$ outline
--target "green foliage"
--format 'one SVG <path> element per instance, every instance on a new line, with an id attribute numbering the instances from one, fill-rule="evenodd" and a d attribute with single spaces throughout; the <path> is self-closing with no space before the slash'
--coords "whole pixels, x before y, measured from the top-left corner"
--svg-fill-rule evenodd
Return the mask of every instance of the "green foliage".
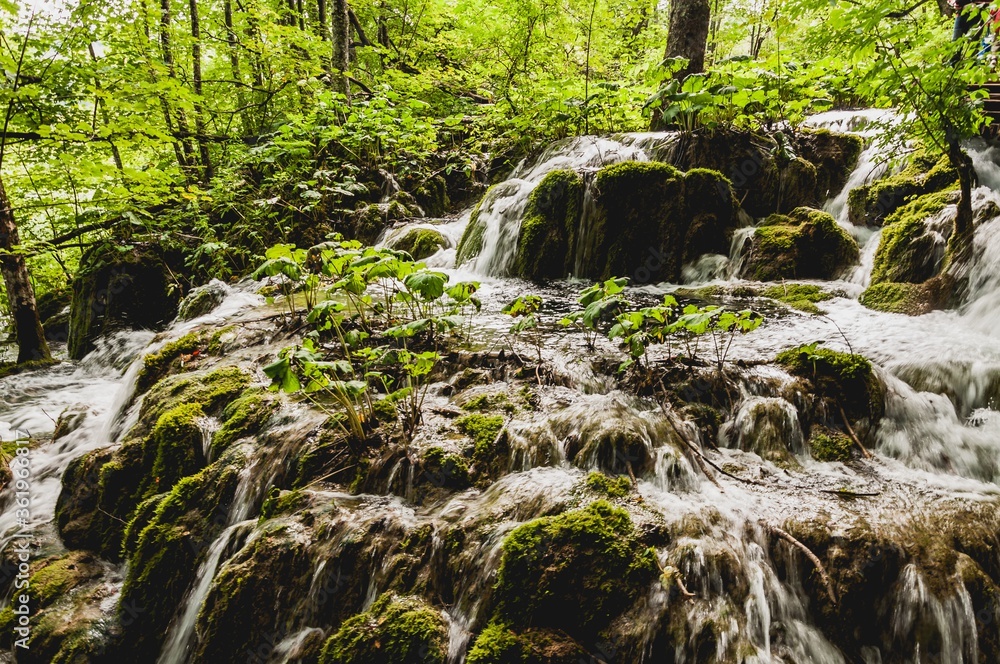
<path id="1" fill-rule="evenodd" d="M 541 350 L 542 346 L 542 338 L 538 315 L 543 303 L 541 296 L 530 294 L 526 294 L 518 297 L 503 308 L 502 313 L 513 317 L 516 321 L 510 329 L 510 333 L 519 336 L 526 336 L 535 348 L 537 361 L 542 362 Z"/>
<path id="2" fill-rule="evenodd" d="M 611 278 L 601 283 L 597 283 L 580 292 L 577 301 L 583 308 L 569 314 L 558 322 L 565 327 L 573 326 L 583 331 L 588 347 L 593 348 L 604 324 L 613 319 L 624 306 L 625 300 L 622 294 L 628 282 L 628 278 Z"/>

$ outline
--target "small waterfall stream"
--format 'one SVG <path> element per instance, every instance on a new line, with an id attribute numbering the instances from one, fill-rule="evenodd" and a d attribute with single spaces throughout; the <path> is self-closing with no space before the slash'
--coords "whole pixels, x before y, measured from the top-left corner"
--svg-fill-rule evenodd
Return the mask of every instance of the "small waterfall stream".
<path id="1" fill-rule="evenodd" d="M 676 664 L 722 661 L 738 645 L 745 664 L 852 664 L 820 626 L 792 547 L 774 548 L 766 526 L 793 517 L 848 521 L 859 514 L 889 529 L 901 507 L 933 495 L 987 501 L 1000 495 L 1000 266 L 1000 209 L 991 216 L 1000 175 L 988 147 L 971 148 L 984 186 L 977 190 L 976 211 L 987 218 L 977 227 L 968 305 L 915 318 L 868 311 L 856 299 L 869 282 L 882 229 L 852 227 L 846 213 L 849 190 L 892 172 L 894 155 L 903 147 L 870 140 L 889 117 L 883 112 L 842 113 L 813 117 L 811 126 L 862 133 L 869 141 L 846 185 L 825 207 L 862 245 L 860 264 L 841 280 L 824 284 L 839 294 L 823 304 L 824 316 L 792 315 L 733 342 L 732 357 L 748 364 L 736 405 L 719 426 L 719 459 L 756 478 L 753 485 L 712 486 L 671 442 L 674 432 L 654 405 L 618 393 L 580 368 L 581 346 L 553 344 L 544 351 L 585 389 L 553 388 L 553 414 L 535 413 L 509 425 L 510 472 L 486 488 L 457 492 L 441 504 L 413 505 L 414 464 L 407 458 L 396 461 L 388 486 L 407 485 L 406 496 L 322 494 L 343 528 L 322 544 L 322 560 L 313 560 L 302 602 L 312 607 L 332 575 L 341 573 L 334 561 L 365 532 L 387 532 L 386 541 L 370 549 L 361 601 L 365 609 L 393 585 L 390 553 L 398 552 L 395 530 L 427 528 L 432 561 L 448 557 L 448 529 L 464 528 L 477 534 L 461 553 L 464 573 L 455 583 L 447 610 L 449 664 L 462 664 L 475 634 L 484 627 L 505 536 L 522 522 L 565 510 L 589 470 L 603 467 L 597 456 L 575 458 L 569 444 L 624 422 L 643 443 L 648 462 L 636 479 L 636 509 L 684 534 L 657 551 L 661 567 L 679 570 L 693 596 L 682 601 L 659 584 L 636 607 L 644 652 L 635 661 L 653 663 L 659 637 L 670 624 L 683 625 L 691 640 L 672 655 Z M 143 356 L 199 326 L 229 324 L 263 307 L 263 299 L 237 287 L 212 314 L 174 325 L 162 335 L 136 331 L 111 336 L 83 361 L 0 381 L 0 434 L 50 432 L 59 413 L 82 403 L 80 425 L 54 442 L 42 443 L 33 453 L 33 528 L 50 531 L 61 476 L 71 460 L 89 451 L 120 442 L 139 416 L 134 387 Z M 840 463 L 812 461 L 796 404 L 787 394 L 791 377 L 774 368 L 752 369 L 792 345 L 819 341 L 871 357 L 887 386 L 886 415 L 870 441 L 879 458 L 861 472 Z M 590 176 L 603 164 L 655 158 L 673 140 L 669 134 L 632 134 L 610 138 L 583 137 L 557 143 L 491 190 L 478 211 L 486 227 L 482 254 L 455 272 L 482 280 L 485 308 L 500 331 L 510 325 L 495 313 L 525 285 L 504 278 L 512 266 L 521 219 L 531 191 L 549 171 L 568 167 Z M 911 564 L 902 570 L 889 596 L 879 598 L 885 640 L 862 649 L 865 662 L 977 664 L 977 622 L 969 592 L 959 579 L 946 597 L 931 592 L 923 571 Z M 221 533 L 208 545 L 167 633 L 157 664 L 186 664 L 200 638 L 199 614 L 218 576 L 260 533 L 256 510 L 288 455 L 279 446 L 249 454 Z M 684 269 L 685 282 L 733 284 L 753 226 L 735 231 L 729 256 L 710 255 Z M 305 643 L 330 633 L 311 611 L 288 620 L 266 662 L 295 662 Z M 444 223 L 391 228 L 380 241 L 387 245 L 415 226 L 442 230 L 451 244 L 426 262 L 451 271 L 457 243 L 472 211 Z M 764 435 L 784 440 L 795 454 L 795 468 L 778 467 L 749 450 Z M 832 487 L 864 488 L 881 482 L 880 496 L 861 506 L 823 496 Z M 9 488 L 0 498 L 0 541 L 6 546 L 17 532 Z M 949 207 L 926 223 L 942 251 L 953 208 Z M 206 460 L 220 422 L 208 417 L 199 423 Z M 579 231 L 586 239 L 594 202 L 588 177 Z M 591 258 L 585 240 L 575 256 L 577 272 Z M 929 654 L 920 636 L 930 633 L 940 641 Z M 674 289 L 670 284 L 643 289 L 657 294 Z M 560 285 L 545 292 L 568 301 Z M 706 443 L 692 426 L 691 439 Z"/>

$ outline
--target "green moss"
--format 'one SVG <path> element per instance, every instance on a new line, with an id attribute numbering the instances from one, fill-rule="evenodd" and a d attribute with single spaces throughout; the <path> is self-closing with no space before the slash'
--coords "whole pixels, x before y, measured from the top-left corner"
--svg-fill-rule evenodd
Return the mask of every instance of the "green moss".
<path id="1" fill-rule="evenodd" d="M 516 406 L 510 400 L 506 393 L 502 392 L 494 392 L 490 393 L 483 393 L 475 395 L 462 403 L 461 408 L 467 411 L 480 413 L 498 410 L 511 414 L 516 411 Z"/>
<path id="2" fill-rule="evenodd" d="M 277 487 L 273 487 L 264 501 L 261 510 L 261 520 L 267 520 L 281 515 L 293 513 L 308 504 L 308 497 L 300 490 L 287 491 Z"/>
<path id="3" fill-rule="evenodd" d="M 514 625 L 561 629 L 572 636 L 581 635 L 587 639 L 627 608 L 631 603 L 658 575 L 654 556 L 640 545 L 628 514 L 600 500 L 584 509 L 534 520 L 515 528 L 504 542 L 496 589 L 497 606 L 496 618 Z"/>
<path id="4" fill-rule="evenodd" d="M 469 468 L 464 458 L 454 454 L 446 454 L 441 447 L 430 447 L 423 454 L 421 465 L 426 478 L 435 485 L 452 489 L 463 489 L 469 485 Z"/>
<path id="5" fill-rule="evenodd" d="M 865 290 L 860 299 L 862 305 L 873 310 L 911 315 L 920 315 L 930 311 L 932 302 L 931 292 L 925 284 L 902 283 L 881 283 L 871 285 Z"/>
<path id="6" fill-rule="evenodd" d="M 600 471 L 592 471 L 588 475 L 585 481 L 586 486 L 591 490 L 595 492 L 600 493 L 612 498 L 621 498 L 629 495 L 633 487 L 629 478 L 625 476 L 618 476 L 612 479 Z"/>
<path id="7" fill-rule="evenodd" d="M 155 383 L 166 376 L 172 364 L 182 355 L 189 354 L 200 348 L 205 343 L 200 332 L 192 332 L 163 346 L 159 351 L 146 355 L 143 361 L 143 365 L 136 379 L 136 392 L 141 394 L 145 392 Z"/>
<path id="8" fill-rule="evenodd" d="M 31 360 L 19 363 L 13 362 L 4 362 L 0 363 L 0 378 L 42 369 L 47 368 L 59 363 L 55 358 L 50 360 Z"/>
<path id="9" fill-rule="evenodd" d="M 368 611 L 346 620 L 326 642 L 320 656 L 320 664 L 444 664 L 447 652 L 447 625 L 440 613 L 419 597 L 403 597 L 388 593 L 381 596 Z"/>
<path id="10" fill-rule="evenodd" d="M 830 279 L 859 259 L 859 249 L 856 241 L 825 212 L 808 208 L 797 208 L 787 215 L 771 215 L 755 230 L 750 255 L 744 268 L 744 275 L 759 281 L 768 281 L 800 278 Z"/>
<path id="11" fill-rule="evenodd" d="M 934 276 L 937 266 L 934 259 L 937 243 L 932 235 L 928 233 L 925 221 L 945 208 L 952 196 L 951 192 L 938 192 L 919 197 L 895 211 L 885 219 L 885 224 L 874 260 L 871 278 L 871 284 L 894 282 L 920 283 Z"/>
<path id="12" fill-rule="evenodd" d="M 180 479 L 197 471 L 205 462 L 202 447 L 202 430 L 197 422 L 206 416 L 199 403 L 188 403 L 176 407 L 165 413 L 159 418 L 150 435 L 150 443 L 155 449 L 155 456 L 152 467 L 152 480 L 149 484 L 150 492 L 159 493 L 169 489 Z"/>
<path id="13" fill-rule="evenodd" d="M 911 155 L 904 170 L 896 174 L 851 191 L 848 198 L 849 218 L 854 225 L 877 225 L 915 196 L 940 191 L 954 186 L 957 181 L 957 173 L 951 166 L 946 156 L 936 155 L 920 148 Z"/>
<path id="14" fill-rule="evenodd" d="M 573 170 L 558 170 L 548 173 L 530 194 L 519 234 L 517 255 L 514 269 L 516 275 L 536 281 L 564 277 L 572 270 L 570 250 L 574 243 L 582 205 L 584 185 L 582 178 Z"/>
<path id="15" fill-rule="evenodd" d="M 456 428 L 462 433 L 472 438 L 475 445 L 474 457 L 477 461 L 489 455 L 493 444 L 504 425 L 504 417 L 497 415 L 485 415 L 477 413 L 472 413 L 458 418 L 455 422 Z"/>
<path id="16" fill-rule="evenodd" d="M 415 260 L 421 260 L 434 254 L 441 249 L 448 246 L 448 241 L 438 230 L 423 228 L 417 228 L 410 231 L 392 245 L 394 249 L 407 252 Z"/>
<path id="17" fill-rule="evenodd" d="M 266 391 L 258 389 L 253 389 L 245 392 L 237 399 L 229 403 L 223 411 L 221 417 L 223 424 L 213 436 L 211 452 L 211 458 L 217 458 L 234 442 L 240 438 L 258 433 L 263 429 L 268 420 L 275 411 L 277 407 L 274 402 L 266 398 Z"/>
<path id="18" fill-rule="evenodd" d="M 873 422 L 884 413 L 885 388 L 876 375 L 870 362 L 861 355 L 844 353 L 812 344 L 785 350 L 777 355 L 776 361 L 795 375 L 810 380 L 820 395 L 835 400 L 835 408 L 843 407 L 848 415 L 856 419 L 869 418 Z"/>
<path id="19" fill-rule="evenodd" d="M 148 526 L 154 515 L 159 505 L 169 494 L 167 493 L 162 493 L 148 497 L 138 505 L 132 514 L 132 517 L 125 528 L 123 536 L 122 547 L 123 552 L 133 551 L 138 543 L 139 537 L 146 526 Z"/>
<path id="20" fill-rule="evenodd" d="M 143 398 L 138 429 L 132 435 L 138 435 L 151 428 L 163 413 L 182 404 L 189 403 L 199 403 L 206 414 L 217 413 L 222 407 L 238 397 L 251 383 L 251 377 L 238 367 L 223 367 L 207 373 L 172 376 L 159 381 Z"/>
<path id="21" fill-rule="evenodd" d="M 782 284 L 782 285 L 769 287 L 762 292 L 763 296 L 783 302 L 796 309 L 813 314 L 822 312 L 815 303 L 833 299 L 833 295 L 823 290 L 819 286 L 808 284 Z"/>
<path id="22" fill-rule="evenodd" d="M 484 236 L 486 228 L 485 222 L 481 220 L 481 209 L 484 202 L 491 199 L 496 184 L 486 192 L 483 198 L 470 215 L 470 219 L 456 250 L 456 265 L 462 265 L 480 254 L 483 248 Z"/>
<path id="23" fill-rule="evenodd" d="M 572 639 L 565 634 L 556 630 L 536 629 L 525 629 L 515 633 L 508 625 L 492 622 L 480 633 L 469 652 L 466 662 L 470 664 L 573 664 L 602 661 L 590 655 Z"/>
<path id="24" fill-rule="evenodd" d="M 836 461 L 844 462 L 850 460 L 853 447 L 853 440 L 848 436 L 836 431 L 818 427 L 812 433 L 809 440 L 810 451 L 813 458 L 819 461 L 829 462 Z"/>

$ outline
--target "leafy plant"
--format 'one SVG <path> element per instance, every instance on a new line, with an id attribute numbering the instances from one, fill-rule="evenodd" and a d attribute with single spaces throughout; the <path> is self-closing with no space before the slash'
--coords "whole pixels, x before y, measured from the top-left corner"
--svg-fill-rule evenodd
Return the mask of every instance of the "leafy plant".
<path id="1" fill-rule="evenodd" d="M 625 303 L 622 293 L 628 282 L 627 278 L 619 277 L 609 279 L 601 283 L 594 284 L 580 292 L 577 302 L 584 308 L 571 313 L 558 322 L 563 326 L 574 326 L 583 331 L 588 347 L 593 348 L 600 331 L 601 325 L 613 319 L 619 312 Z"/>
<path id="2" fill-rule="evenodd" d="M 527 294 L 518 297 L 503 308 L 502 313 L 514 317 L 516 322 L 510 329 L 510 333 L 519 336 L 524 335 L 529 339 L 535 349 L 538 363 L 541 364 L 542 360 L 541 350 L 542 344 L 541 332 L 539 328 L 538 313 L 541 308 L 543 301 L 539 295 Z"/>

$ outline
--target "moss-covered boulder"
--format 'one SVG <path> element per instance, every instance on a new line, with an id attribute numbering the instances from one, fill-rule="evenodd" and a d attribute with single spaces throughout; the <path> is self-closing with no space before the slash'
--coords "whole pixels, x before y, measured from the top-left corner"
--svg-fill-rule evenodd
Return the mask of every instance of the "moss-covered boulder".
<path id="1" fill-rule="evenodd" d="M 808 208 L 797 208 L 787 215 L 771 215 L 755 230 L 742 276 L 760 281 L 769 281 L 798 278 L 831 279 L 859 259 L 859 248 L 857 242 L 826 213 Z"/>
<path id="2" fill-rule="evenodd" d="M 938 192 L 918 197 L 887 216 L 884 221 L 884 226 L 877 251 L 875 255 L 871 277 L 871 284 L 894 282 L 901 283 L 921 283 L 936 275 L 944 257 L 945 244 L 942 234 L 927 226 L 928 219 L 942 211 L 953 199 L 954 195 L 950 192 Z"/>
<path id="3" fill-rule="evenodd" d="M 823 409 L 827 414 L 827 424 L 843 425 L 843 420 L 840 416 L 840 408 L 852 420 L 866 419 L 872 425 L 883 415 L 885 408 L 885 386 L 876 374 L 870 361 L 861 355 L 842 352 L 812 344 L 785 350 L 778 354 L 776 361 L 795 376 L 809 382 L 808 393 L 813 396 L 830 401 L 828 408 Z"/>
<path id="4" fill-rule="evenodd" d="M 29 599 L 29 634 L 17 635 L 13 629 L 19 621 L 10 604 L 0 612 L 0 646 L 18 653 L 16 661 L 27 664 L 40 664 L 112 661 L 112 620 L 99 609 L 100 603 L 110 598 L 111 593 L 104 581 L 109 570 L 95 557 L 84 552 L 70 552 L 60 556 L 47 559 L 34 564 L 27 588 L 17 592 L 25 593 Z M 13 648 L 13 639 L 27 636 L 27 649 Z"/>
<path id="5" fill-rule="evenodd" d="M 171 320 L 176 312 L 179 299 L 174 274 L 183 274 L 181 257 L 166 253 L 156 246 L 133 245 L 129 247 L 120 247 L 111 243 L 100 243 L 85 251 L 72 284 L 71 318 L 69 325 L 68 351 L 71 358 L 79 359 L 91 351 L 97 338 L 115 330 L 126 328 L 154 329 Z"/>
<path id="6" fill-rule="evenodd" d="M 177 318 L 181 320 L 191 320 L 210 313 L 221 304 L 229 293 L 229 290 L 223 282 L 217 280 L 213 280 L 206 284 L 192 289 L 179 304 Z"/>
<path id="7" fill-rule="evenodd" d="M 824 129 L 805 129 L 794 133 L 791 139 L 799 156 L 813 164 L 816 171 L 816 191 L 821 201 L 837 195 L 845 185 L 850 174 L 856 166 L 863 148 L 863 141 L 859 136 L 834 132 Z"/>
<path id="8" fill-rule="evenodd" d="M 516 528 L 504 542 L 496 589 L 496 620 L 516 628 L 539 627 L 561 630 L 585 644 L 593 640 L 599 630 L 627 609 L 639 594 L 645 590 L 658 574 L 656 562 L 652 554 L 641 545 L 629 516 L 625 511 L 600 500 L 583 509 L 534 520 Z"/>
<path id="9" fill-rule="evenodd" d="M 900 172 L 867 185 L 852 190 L 848 197 L 849 220 L 856 225 L 880 225 L 886 217 L 909 201 L 912 197 L 943 190 L 954 186 L 957 182 L 957 172 L 951 166 L 946 156 L 937 155 L 919 148 L 911 154 L 904 169 Z"/>
<path id="10" fill-rule="evenodd" d="M 860 303 L 869 309 L 891 313 L 898 313 L 914 316 L 928 313 L 936 308 L 940 303 L 938 294 L 931 284 L 895 283 L 890 282 L 874 284 L 868 287 L 863 293 L 860 299 Z"/>
<path id="11" fill-rule="evenodd" d="M 272 406 L 261 398 L 259 391 L 248 390 L 249 376 L 237 368 L 228 367 L 205 373 L 169 377 L 159 382 L 144 399 L 139 421 L 127 441 L 116 448 L 92 452 L 72 462 L 67 469 L 56 509 L 56 525 L 67 544 L 94 551 L 111 560 L 119 560 L 125 527 L 133 518 L 138 507 L 151 496 L 168 492 L 183 478 L 198 472 L 210 461 L 205 455 L 206 432 L 201 423 L 207 416 L 222 416 L 225 444 L 211 447 L 211 458 L 216 458 L 233 441 L 261 426 L 270 414 Z"/>
<path id="12" fill-rule="evenodd" d="M 282 637 L 275 632 L 285 628 L 276 619 L 294 612 L 301 597 L 291 589 L 306 587 L 311 580 L 314 569 L 302 539 L 285 533 L 286 526 L 268 524 L 265 531 L 237 553 L 219 572 L 200 610 L 196 630 L 203 637 L 198 640 L 193 660 L 238 664 L 254 660 L 254 647 L 258 644 L 273 642 Z M 259 601 L 265 597 L 271 598 L 266 602 Z"/>
<path id="13" fill-rule="evenodd" d="M 810 454 L 815 460 L 827 462 L 838 461 L 843 462 L 851 459 L 854 444 L 849 436 L 837 431 L 820 426 L 816 426 L 810 434 L 809 443 Z"/>
<path id="14" fill-rule="evenodd" d="M 668 164 L 656 162 L 625 162 L 602 168 L 595 178 L 595 209 L 590 238 L 580 237 L 577 242 L 584 243 L 582 277 L 603 278 L 618 275 L 636 275 L 639 281 L 678 281 L 683 265 L 706 253 L 728 253 L 732 232 L 738 226 L 737 214 L 738 206 L 729 181 L 717 172 L 697 168 L 684 174 Z"/>
<path id="15" fill-rule="evenodd" d="M 320 664 L 444 664 L 447 656 L 448 630 L 442 613 L 432 607 L 422 598 L 403 596 L 388 593 L 381 596 L 368 611 L 348 619 L 325 643 L 319 660 Z"/>
<path id="16" fill-rule="evenodd" d="M 582 647 L 566 634 L 558 630 L 538 629 L 525 629 L 517 633 L 505 624 L 491 623 L 479 635 L 469 651 L 466 660 L 467 664 L 577 664 L 581 662 L 601 661 L 594 658 Z"/>
<path id="17" fill-rule="evenodd" d="M 415 228 L 407 233 L 392 244 L 392 248 L 409 253 L 414 260 L 421 260 L 434 254 L 441 249 L 449 247 L 450 243 L 446 237 L 438 231 L 430 228 Z"/>
<path id="18" fill-rule="evenodd" d="M 531 192 L 519 233 L 515 274 L 528 279 L 539 280 L 564 277 L 572 272 L 573 255 L 570 249 L 575 246 L 584 192 L 583 179 L 573 170 L 557 170 L 548 174 Z"/>
<path id="19" fill-rule="evenodd" d="M 818 303 L 835 298 L 834 294 L 824 290 L 819 286 L 811 284 L 782 283 L 782 284 L 766 288 L 760 294 L 765 297 L 780 301 L 797 310 L 812 314 L 822 313 Z"/>
<path id="20" fill-rule="evenodd" d="M 120 607 L 142 607 L 125 633 L 125 647 L 132 652 L 136 661 L 153 661 L 161 647 L 170 621 L 192 583 L 199 565 L 216 539 L 225 528 L 245 461 L 237 449 L 213 465 L 178 482 L 164 499 L 158 501 L 150 517 L 144 509 L 136 516 L 150 519 L 138 536 L 128 538 L 136 542 L 135 547 L 124 552 L 128 562 L 127 573 L 121 593 Z"/>

